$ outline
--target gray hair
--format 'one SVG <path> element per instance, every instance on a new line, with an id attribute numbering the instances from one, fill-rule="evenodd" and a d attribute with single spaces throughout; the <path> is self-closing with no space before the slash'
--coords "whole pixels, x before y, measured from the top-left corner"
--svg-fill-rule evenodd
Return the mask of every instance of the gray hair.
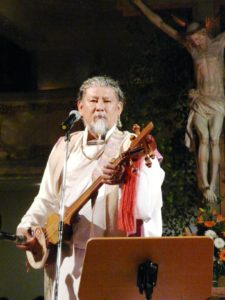
<path id="1" fill-rule="evenodd" d="M 125 98 L 124 94 L 121 89 L 118 82 L 111 78 L 106 76 L 97 76 L 90 78 L 85 81 L 84 81 L 79 90 L 77 100 L 82 101 L 84 95 L 87 89 L 91 87 L 97 87 L 95 86 L 102 87 L 109 87 L 113 89 L 119 101 L 124 103 L 125 102 Z"/>

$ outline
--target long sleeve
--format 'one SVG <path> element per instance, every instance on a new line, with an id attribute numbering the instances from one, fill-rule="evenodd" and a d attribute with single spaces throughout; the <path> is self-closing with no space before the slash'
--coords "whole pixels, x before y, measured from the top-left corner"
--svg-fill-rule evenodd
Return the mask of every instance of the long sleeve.
<path id="1" fill-rule="evenodd" d="M 35 225 L 44 226 L 48 216 L 52 213 L 58 211 L 59 205 L 59 187 L 56 185 L 58 184 L 54 178 L 54 174 L 52 171 L 52 161 L 54 158 L 57 146 L 54 147 L 50 155 L 44 172 L 39 191 L 32 204 L 22 219 L 18 227 L 29 227 Z"/>
<path id="2" fill-rule="evenodd" d="M 52 213 L 59 211 L 60 199 L 61 176 L 65 160 L 66 144 L 63 137 L 58 139 L 58 141 L 53 148 L 50 154 L 43 176 L 38 194 L 35 198 L 32 204 L 22 219 L 18 227 L 29 227 L 35 225 L 44 226 L 48 217 Z M 71 135 L 71 139 L 69 145 L 68 154 L 69 154 L 76 149 L 78 140 L 82 137 L 82 132 L 76 132 Z"/>

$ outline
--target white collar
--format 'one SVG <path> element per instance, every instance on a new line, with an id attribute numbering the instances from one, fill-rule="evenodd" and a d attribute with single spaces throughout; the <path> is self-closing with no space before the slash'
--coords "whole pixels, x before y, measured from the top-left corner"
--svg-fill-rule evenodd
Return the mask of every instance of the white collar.
<path id="1" fill-rule="evenodd" d="M 109 130 L 108 130 L 106 134 L 105 141 L 108 141 L 109 138 L 112 134 L 116 128 L 116 125 L 115 125 Z M 85 128 L 83 138 L 83 146 L 86 146 L 87 144 L 88 130 L 86 126 Z"/>

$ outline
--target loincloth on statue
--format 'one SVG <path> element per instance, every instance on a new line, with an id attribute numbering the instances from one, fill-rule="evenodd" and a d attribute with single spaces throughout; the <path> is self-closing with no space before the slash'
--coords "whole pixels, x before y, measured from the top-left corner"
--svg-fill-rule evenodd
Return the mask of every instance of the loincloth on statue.
<path id="1" fill-rule="evenodd" d="M 200 116 L 208 121 L 218 115 L 225 115 L 225 99 L 218 99 L 211 97 L 203 96 L 199 94 L 197 90 L 195 90 L 195 93 L 192 101 L 190 106 L 190 110 L 187 122 L 185 137 L 185 144 L 187 148 L 189 148 L 190 151 L 194 151 L 195 147 L 193 132 L 193 122 L 194 116 L 197 112 Z"/>

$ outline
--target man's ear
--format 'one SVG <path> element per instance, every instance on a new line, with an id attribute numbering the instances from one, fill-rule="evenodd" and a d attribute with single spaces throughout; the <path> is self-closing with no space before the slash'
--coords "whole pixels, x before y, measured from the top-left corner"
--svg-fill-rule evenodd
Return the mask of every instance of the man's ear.
<path id="1" fill-rule="evenodd" d="M 76 105 L 77 103 L 78 112 L 79 110 L 80 115 L 82 115 L 83 105 L 82 101 L 78 100 L 77 99 Z"/>
<path id="2" fill-rule="evenodd" d="M 123 102 L 119 101 L 118 106 L 118 107 L 119 112 L 120 116 L 123 110 L 123 106 L 124 106 Z"/>

